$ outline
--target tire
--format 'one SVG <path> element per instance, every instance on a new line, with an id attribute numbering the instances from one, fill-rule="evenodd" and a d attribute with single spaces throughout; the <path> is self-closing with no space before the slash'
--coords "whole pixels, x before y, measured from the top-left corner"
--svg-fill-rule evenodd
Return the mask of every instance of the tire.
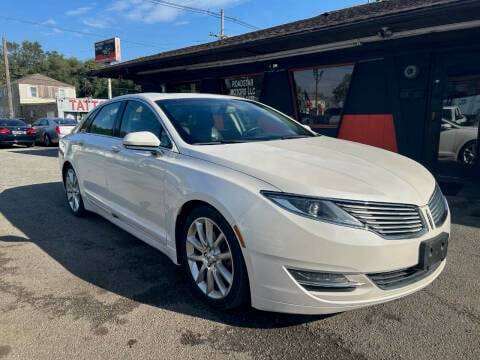
<path id="1" fill-rule="evenodd" d="M 33 143 L 29 143 L 31 144 L 27 144 L 26 147 L 29 148 L 33 147 L 35 144 Z"/>
<path id="2" fill-rule="evenodd" d="M 86 215 L 87 211 L 85 209 L 79 186 L 78 178 L 73 168 L 70 165 L 66 170 L 64 176 L 64 185 L 67 203 L 71 211 L 74 215 L 78 217 L 82 217 Z"/>
<path id="3" fill-rule="evenodd" d="M 52 144 L 50 136 L 47 134 L 45 134 L 44 137 L 43 142 L 46 147 L 52 146 L 50 145 Z"/>
<path id="4" fill-rule="evenodd" d="M 248 275 L 239 243 L 231 227 L 221 214 L 213 208 L 207 206 L 203 206 L 194 209 L 188 214 L 181 232 L 180 247 L 182 266 L 187 274 L 188 280 L 195 294 L 204 301 L 213 307 L 223 310 L 236 308 L 248 304 L 250 299 Z M 206 235 L 207 221 L 211 222 L 211 236 Z M 198 223 L 204 238 L 202 243 Z M 204 245 L 210 243 L 209 247 Z"/>
<path id="5" fill-rule="evenodd" d="M 476 162 L 476 158 L 477 156 L 476 151 L 477 141 L 475 140 L 471 140 L 464 145 L 460 151 L 458 157 L 458 162 L 462 163 L 462 164 L 471 166 L 472 165 Z M 473 155 L 472 153 L 473 150 Z"/>

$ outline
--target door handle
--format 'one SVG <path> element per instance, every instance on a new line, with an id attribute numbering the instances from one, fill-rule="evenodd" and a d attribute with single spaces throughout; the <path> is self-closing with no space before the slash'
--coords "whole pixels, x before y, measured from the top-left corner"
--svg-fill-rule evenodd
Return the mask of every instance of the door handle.
<path id="1" fill-rule="evenodd" d="M 121 151 L 122 150 L 120 146 L 114 145 L 116 146 L 112 146 L 111 149 L 112 152 L 117 153 Z"/>

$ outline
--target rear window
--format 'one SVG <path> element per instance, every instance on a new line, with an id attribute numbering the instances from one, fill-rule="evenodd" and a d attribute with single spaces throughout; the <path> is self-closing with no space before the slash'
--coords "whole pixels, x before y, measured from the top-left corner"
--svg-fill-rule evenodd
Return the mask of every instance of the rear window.
<path id="1" fill-rule="evenodd" d="M 71 119 L 55 119 L 54 122 L 59 125 L 75 125 L 78 123 L 75 120 Z"/>
<path id="2" fill-rule="evenodd" d="M 0 126 L 26 126 L 26 123 L 20 120 L 10 119 L 0 119 Z"/>

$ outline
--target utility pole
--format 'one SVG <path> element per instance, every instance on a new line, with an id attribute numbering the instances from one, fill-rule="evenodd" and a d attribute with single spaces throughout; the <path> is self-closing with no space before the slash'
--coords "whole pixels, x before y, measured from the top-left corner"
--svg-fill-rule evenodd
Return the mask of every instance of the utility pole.
<path id="1" fill-rule="evenodd" d="M 212 32 L 208 35 L 214 37 L 215 37 L 220 40 L 227 38 L 227 37 L 225 34 L 225 25 L 224 27 L 225 22 L 225 18 L 224 9 L 221 9 L 219 14 L 220 16 L 220 33 L 217 34 Z"/>
<path id="2" fill-rule="evenodd" d="M 110 76 L 107 80 L 108 88 L 108 99 L 111 99 L 112 97 L 112 84 Z"/>
<path id="3" fill-rule="evenodd" d="M 3 37 L 3 50 L 5 69 L 5 73 L 7 92 L 8 99 L 9 113 L 9 118 L 14 118 L 14 114 L 12 96 L 10 78 L 10 74 L 8 58 L 8 52 L 7 41 L 5 37 Z"/>
<path id="4" fill-rule="evenodd" d="M 220 40 L 223 40 L 225 38 L 224 27 L 224 11 L 223 7 L 220 11 L 220 21 L 221 19 L 220 25 L 221 23 L 220 30 Z"/>

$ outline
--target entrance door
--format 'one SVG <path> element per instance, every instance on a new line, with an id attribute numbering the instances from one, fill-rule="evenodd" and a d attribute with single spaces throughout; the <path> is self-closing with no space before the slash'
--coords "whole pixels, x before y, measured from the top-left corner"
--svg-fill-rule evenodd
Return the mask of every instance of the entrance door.
<path id="1" fill-rule="evenodd" d="M 432 127 L 430 133 L 431 139 L 427 139 L 426 144 L 432 147 L 426 151 L 433 152 L 436 174 L 440 179 L 461 182 L 470 180 L 478 176 L 479 163 L 478 158 L 479 150 L 480 90 L 480 52 L 466 54 L 444 54 L 438 57 L 434 63 L 432 91 Z"/>

